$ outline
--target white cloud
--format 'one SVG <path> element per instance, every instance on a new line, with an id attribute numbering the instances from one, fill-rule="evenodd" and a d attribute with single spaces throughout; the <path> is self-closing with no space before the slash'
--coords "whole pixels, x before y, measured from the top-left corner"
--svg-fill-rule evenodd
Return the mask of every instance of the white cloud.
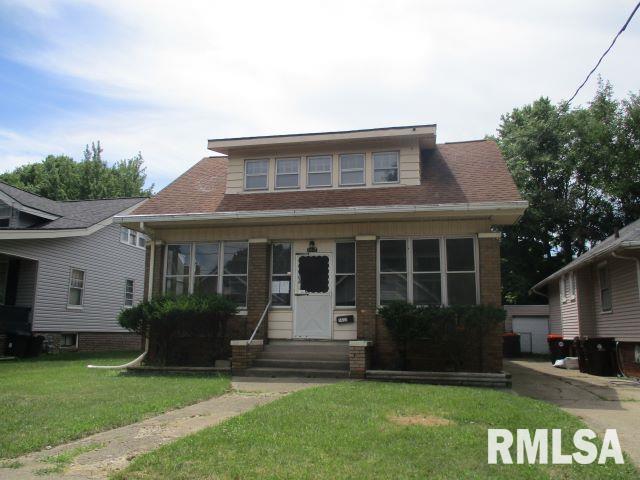
<path id="1" fill-rule="evenodd" d="M 76 149 L 91 139 L 100 138 L 113 159 L 143 150 L 152 177 L 169 179 L 206 154 L 206 138 L 213 137 L 367 127 L 412 123 L 439 123 L 439 140 L 477 138 L 494 131 L 502 113 L 544 94 L 555 100 L 568 98 L 629 13 L 631 2 L 481 2 L 366 1 L 176 2 L 112 0 L 108 2 L 94 0 L 83 3 L 94 12 L 104 30 L 96 31 L 94 22 L 72 26 L 63 21 L 68 4 L 33 2 L 39 20 L 27 26 L 44 40 L 45 47 L 26 52 L 16 47 L 13 58 L 32 66 L 72 78 L 88 91 L 146 106 L 100 117 L 73 114 L 60 119 L 45 118 L 27 141 L 32 146 L 10 154 L 11 146 L 21 143 L 0 138 L 3 165 L 10 158 L 59 147 Z M 628 29 L 600 71 L 613 81 L 620 95 L 638 86 L 640 68 L 635 60 L 640 28 Z M 579 100 L 589 99 L 593 91 L 593 82 Z"/>

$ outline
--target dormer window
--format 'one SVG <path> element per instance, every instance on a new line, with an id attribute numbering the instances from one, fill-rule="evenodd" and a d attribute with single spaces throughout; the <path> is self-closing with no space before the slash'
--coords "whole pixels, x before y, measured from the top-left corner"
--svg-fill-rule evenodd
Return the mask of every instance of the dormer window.
<path id="1" fill-rule="evenodd" d="M 299 182 L 300 158 L 278 158 L 276 161 L 276 175 L 275 188 L 279 189 L 294 188 L 298 188 Z"/>
<path id="2" fill-rule="evenodd" d="M 245 160 L 245 190 L 266 190 L 268 187 L 269 159 L 258 159 L 254 160 Z"/>
<path id="3" fill-rule="evenodd" d="M 321 156 L 314 156 L 308 157 L 307 172 L 307 186 L 310 187 L 332 186 L 332 155 L 323 155 Z"/>
<path id="4" fill-rule="evenodd" d="M 377 184 L 380 183 L 397 183 L 399 180 L 399 163 L 398 152 L 373 152 L 373 161 L 374 175 L 373 182 Z"/>
<path id="5" fill-rule="evenodd" d="M 342 186 L 365 185 L 365 155 L 360 153 L 355 154 L 344 154 L 340 155 L 340 185 Z"/>

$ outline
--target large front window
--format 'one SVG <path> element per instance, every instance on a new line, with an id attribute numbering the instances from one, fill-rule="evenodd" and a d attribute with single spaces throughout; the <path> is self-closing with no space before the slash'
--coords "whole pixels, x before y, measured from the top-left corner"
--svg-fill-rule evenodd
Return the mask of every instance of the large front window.
<path id="1" fill-rule="evenodd" d="M 379 282 L 380 304 L 384 305 L 396 300 L 405 301 L 419 305 L 472 305 L 477 303 L 475 246 L 473 238 L 462 238 L 393 239 L 379 240 Z"/>
<path id="2" fill-rule="evenodd" d="M 213 242 L 205 243 L 168 244 L 167 251 L 165 277 L 165 293 L 173 295 L 180 295 L 193 293 L 204 294 L 222 294 L 232 299 L 237 305 L 242 307 L 246 305 L 248 268 L 248 242 Z M 224 266 L 221 270 L 218 265 Z"/>

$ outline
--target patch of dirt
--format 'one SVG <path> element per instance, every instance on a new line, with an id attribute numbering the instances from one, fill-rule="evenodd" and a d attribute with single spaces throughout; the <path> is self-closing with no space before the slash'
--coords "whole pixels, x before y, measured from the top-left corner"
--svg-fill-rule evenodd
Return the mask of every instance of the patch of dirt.
<path id="1" fill-rule="evenodd" d="M 412 415 L 408 416 L 389 416 L 388 420 L 395 424 L 404 426 L 413 425 L 419 425 L 428 427 L 452 425 L 454 422 L 445 418 L 432 415 Z"/>

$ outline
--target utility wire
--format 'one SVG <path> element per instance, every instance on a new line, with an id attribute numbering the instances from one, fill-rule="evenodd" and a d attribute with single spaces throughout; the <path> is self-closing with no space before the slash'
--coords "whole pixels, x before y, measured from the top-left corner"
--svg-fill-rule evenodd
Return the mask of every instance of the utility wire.
<path id="1" fill-rule="evenodd" d="M 636 12 L 640 6 L 640 2 L 638 2 L 625 23 L 622 27 L 618 32 L 609 46 L 599 59 L 597 63 L 589 73 L 585 79 L 576 90 L 572 97 L 568 101 L 569 104 L 577 95 L 581 89 L 587 82 L 592 74 L 593 74 L 600 64 L 606 55 L 607 55 L 614 45 L 619 36 L 623 33 L 633 17 Z"/>

